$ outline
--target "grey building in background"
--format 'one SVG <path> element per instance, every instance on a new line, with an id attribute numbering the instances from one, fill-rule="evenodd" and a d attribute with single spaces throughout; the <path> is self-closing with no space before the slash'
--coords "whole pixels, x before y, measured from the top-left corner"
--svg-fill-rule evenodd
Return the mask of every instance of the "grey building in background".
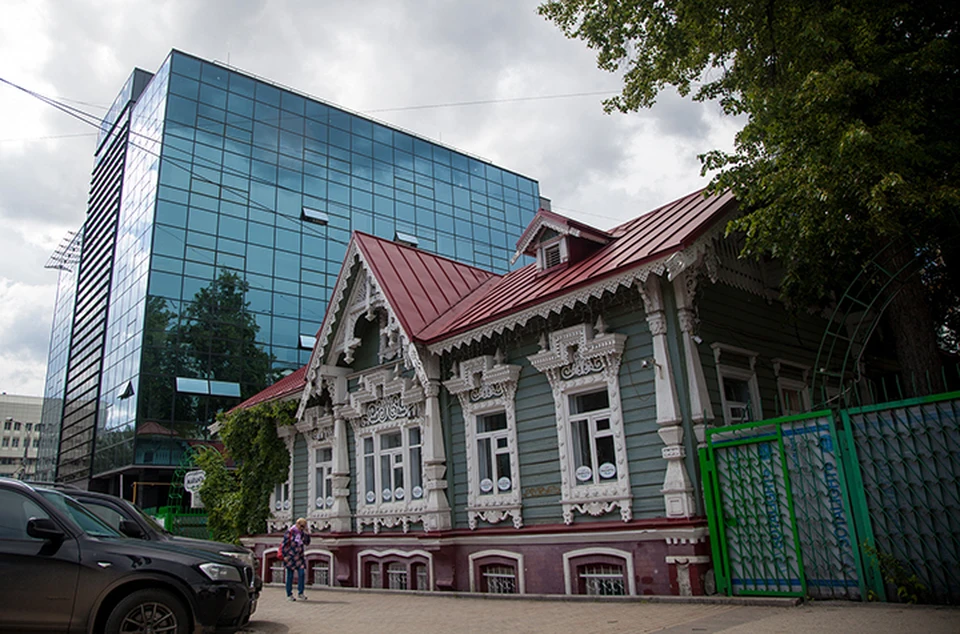
<path id="1" fill-rule="evenodd" d="M 407 243 L 488 270 L 507 272 L 514 244 L 538 207 L 539 191 L 536 181 L 455 150 L 216 63 L 173 51 L 155 73 L 135 70 L 103 120 L 97 144 L 86 219 L 80 231 L 66 239 L 48 265 L 61 271 L 48 366 L 42 472 L 58 480 L 129 496 L 133 482 L 153 483 L 145 506 L 165 502 L 164 485 L 192 447 L 211 442 L 206 428 L 218 411 L 228 409 L 306 362 L 353 230 Z"/>
<path id="2" fill-rule="evenodd" d="M 41 413 L 43 405 L 43 399 L 39 397 L 11 395 L 0 394 L 0 476 L 24 478 L 36 476 L 37 459 L 41 433 Z"/>

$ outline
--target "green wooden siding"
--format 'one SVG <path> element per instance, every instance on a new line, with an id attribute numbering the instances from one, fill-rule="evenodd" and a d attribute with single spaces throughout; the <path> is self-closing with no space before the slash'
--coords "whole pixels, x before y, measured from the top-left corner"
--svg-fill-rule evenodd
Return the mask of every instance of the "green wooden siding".
<path id="1" fill-rule="evenodd" d="M 634 518 L 660 518 L 665 513 L 661 491 L 666 463 L 661 456 L 662 442 L 657 434 L 653 365 L 642 367 L 643 361 L 652 359 L 652 344 L 639 296 L 632 289 L 622 289 L 616 296 L 617 304 L 602 310 L 609 331 L 627 334 L 627 339 L 620 371 L 621 401 L 633 499 Z M 539 351 L 538 333 L 532 333 L 523 340 L 511 342 L 505 362 L 522 366 L 516 396 L 517 433 L 524 526 L 562 523 L 561 481 L 554 399 L 548 379 L 529 363 L 528 357 Z M 467 527 L 467 482 L 465 435 L 463 415 L 457 398 L 447 395 L 444 411 L 445 427 L 448 433 L 448 476 L 450 499 L 454 509 L 454 525 L 458 528 Z M 568 314 L 562 323 L 550 327 L 556 329 L 595 320 L 595 316 Z M 577 514 L 574 522 L 609 521 L 616 513 L 596 518 Z"/>
<path id="2" fill-rule="evenodd" d="M 633 518 L 640 519 L 663 517 L 664 513 L 663 497 L 661 491 L 666 465 L 661 453 L 664 444 L 657 433 L 656 412 L 656 396 L 654 386 L 656 366 L 652 363 L 653 355 L 652 339 L 646 321 L 642 303 L 636 290 L 622 290 L 620 294 L 629 294 L 636 298 L 635 302 L 619 306 L 605 312 L 604 316 L 610 331 L 627 335 L 619 376 L 625 438 L 633 499 Z M 644 359 L 648 361 L 647 368 L 642 367 Z"/>
<path id="3" fill-rule="evenodd" d="M 812 371 L 818 347 L 827 321 L 815 315 L 792 315 L 778 302 L 770 302 L 756 295 L 724 285 L 706 284 L 698 301 L 700 322 L 699 333 L 703 341 L 698 346 L 717 426 L 723 423 L 718 376 L 711 343 L 717 342 L 753 351 L 758 354 L 755 366 L 762 407 L 762 418 L 770 418 L 779 415 L 777 381 L 773 363 L 774 357 L 808 366 Z M 721 364 L 727 359 L 721 354 Z"/>

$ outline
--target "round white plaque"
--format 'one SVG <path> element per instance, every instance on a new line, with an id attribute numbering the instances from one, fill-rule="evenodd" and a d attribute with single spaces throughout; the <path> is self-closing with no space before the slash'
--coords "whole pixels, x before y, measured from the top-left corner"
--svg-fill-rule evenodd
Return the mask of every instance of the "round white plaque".
<path id="1" fill-rule="evenodd" d="M 592 471 L 590 467 L 585 465 L 578 468 L 575 473 L 577 480 L 582 482 L 589 481 L 592 477 Z"/>
<path id="2" fill-rule="evenodd" d="M 319 497 L 315 499 L 316 507 L 321 509 L 324 508 L 324 501 L 323 497 Z"/>
<path id="3" fill-rule="evenodd" d="M 382 491 L 381 495 L 383 500 L 386 501 L 390 501 L 392 498 L 392 493 L 390 489 L 386 488 Z"/>
<path id="4" fill-rule="evenodd" d="M 375 502 L 376 497 L 374 491 L 367 491 L 366 495 L 366 499 L 367 503 L 371 503 Z"/>
<path id="5" fill-rule="evenodd" d="M 499 491 L 507 491 L 511 489 L 512 483 L 511 479 L 505 476 L 500 478 L 497 483 Z"/>
<path id="6" fill-rule="evenodd" d="M 601 478 L 607 479 L 611 478 L 615 476 L 617 472 L 616 466 L 612 463 L 606 462 L 599 466 L 598 472 Z"/>
<path id="7" fill-rule="evenodd" d="M 403 488 L 401 487 L 397 487 L 394 491 L 394 498 L 397 500 L 402 500 L 404 497 L 405 493 Z"/>
<path id="8" fill-rule="evenodd" d="M 493 490 L 494 486 L 493 481 L 489 478 L 485 478 L 480 481 L 480 488 L 482 492 L 487 493 Z"/>
<path id="9" fill-rule="evenodd" d="M 414 486 L 412 490 L 412 494 L 415 499 L 417 499 L 421 498 L 423 494 L 423 490 L 422 487 L 418 486 Z"/>

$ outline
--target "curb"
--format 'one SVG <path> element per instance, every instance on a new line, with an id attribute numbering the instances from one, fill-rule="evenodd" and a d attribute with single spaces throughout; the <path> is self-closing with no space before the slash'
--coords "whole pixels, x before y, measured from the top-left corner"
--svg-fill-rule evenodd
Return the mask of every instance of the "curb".
<path id="1" fill-rule="evenodd" d="M 328 592 L 418 596 L 463 599 L 473 599 L 497 601 L 589 602 L 598 603 L 653 603 L 676 604 L 711 604 L 737 606 L 794 607 L 804 602 L 800 597 L 782 597 L 740 596 L 730 597 L 718 595 L 701 596 L 648 595 L 599 597 L 580 595 L 508 594 L 494 594 L 474 592 L 390 590 L 344 587 L 312 588 L 313 592 Z M 280 590 L 280 586 L 275 587 Z"/>

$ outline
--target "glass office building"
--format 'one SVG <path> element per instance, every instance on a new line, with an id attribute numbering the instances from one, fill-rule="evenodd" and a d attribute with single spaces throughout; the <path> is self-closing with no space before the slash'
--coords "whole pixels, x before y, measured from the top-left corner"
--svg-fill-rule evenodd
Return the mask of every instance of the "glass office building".
<path id="1" fill-rule="evenodd" d="M 204 442 L 213 417 L 306 362 L 353 230 L 414 244 L 423 249 L 498 272 L 506 272 L 515 242 L 539 205 L 537 182 L 463 153 L 221 65 L 173 51 L 155 74 L 135 70 L 101 125 L 79 261 L 60 279 L 74 288 L 59 295 L 72 309 L 72 319 L 55 318 L 56 349 L 51 345 L 48 392 L 62 391 L 59 433 L 56 442 L 56 478 L 116 492 L 133 482 L 167 478 L 191 445 Z"/>

